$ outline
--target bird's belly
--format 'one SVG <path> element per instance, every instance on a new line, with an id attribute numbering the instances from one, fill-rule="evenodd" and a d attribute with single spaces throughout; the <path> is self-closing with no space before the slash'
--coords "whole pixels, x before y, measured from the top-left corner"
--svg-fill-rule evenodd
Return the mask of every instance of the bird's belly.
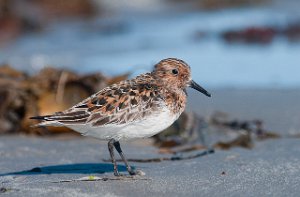
<path id="1" fill-rule="evenodd" d="M 91 136 L 103 140 L 108 140 L 112 139 L 119 140 L 130 140 L 139 138 L 143 138 L 150 137 L 156 134 L 170 126 L 178 117 L 178 116 L 171 113 L 168 110 L 163 112 L 150 116 L 145 119 L 130 123 L 122 125 L 108 125 L 100 127 L 93 127 L 89 125 L 81 125 L 81 128 L 77 127 L 71 128 L 81 133 L 86 136 Z"/>
<path id="2" fill-rule="evenodd" d="M 138 138 L 143 138 L 150 137 L 162 131 L 170 126 L 177 118 L 178 117 L 172 114 L 168 111 L 168 112 L 161 113 L 158 115 L 154 115 L 144 120 L 142 120 L 138 122 L 132 123 L 124 127 L 120 132 L 121 136 L 122 136 L 121 139 L 128 140 Z"/>

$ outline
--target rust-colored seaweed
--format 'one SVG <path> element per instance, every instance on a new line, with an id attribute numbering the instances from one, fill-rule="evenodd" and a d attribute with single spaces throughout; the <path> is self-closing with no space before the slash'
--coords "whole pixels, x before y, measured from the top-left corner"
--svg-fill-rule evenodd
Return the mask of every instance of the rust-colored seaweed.
<path id="1" fill-rule="evenodd" d="M 38 122 L 34 120 L 30 120 L 29 117 L 39 115 L 50 114 L 54 112 L 63 110 L 79 102 L 95 92 L 107 86 L 113 81 L 123 80 L 127 78 L 127 75 L 118 76 L 114 78 L 110 78 L 106 77 L 100 73 L 88 75 L 80 75 L 70 71 L 66 70 L 51 68 L 45 68 L 35 75 L 31 76 L 23 72 L 14 69 L 8 65 L 0 66 L 0 134 L 19 133 L 50 134 L 60 132 L 68 132 L 70 129 L 49 127 L 48 129 L 36 129 L 31 126 Z"/>

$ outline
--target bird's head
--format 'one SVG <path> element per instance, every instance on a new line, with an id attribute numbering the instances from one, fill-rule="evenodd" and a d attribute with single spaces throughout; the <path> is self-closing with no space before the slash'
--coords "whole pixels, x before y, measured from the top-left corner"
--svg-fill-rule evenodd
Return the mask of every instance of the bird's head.
<path id="1" fill-rule="evenodd" d="M 154 77 L 155 77 L 161 81 L 166 85 L 171 88 L 178 88 L 184 90 L 188 87 L 190 87 L 204 94 L 209 97 L 212 95 L 195 82 L 192 80 L 191 73 L 191 69 L 189 65 L 183 61 L 179 59 L 173 58 L 168 58 L 162 60 L 155 65 L 153 73 Z"/>

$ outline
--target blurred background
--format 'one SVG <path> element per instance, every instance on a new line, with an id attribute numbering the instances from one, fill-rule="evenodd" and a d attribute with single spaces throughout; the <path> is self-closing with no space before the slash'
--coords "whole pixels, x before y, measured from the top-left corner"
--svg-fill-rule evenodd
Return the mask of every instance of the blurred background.
<path id="1" fill-rule="evenodd" d="M 6 64 L 29 73 L 34 73 L 49 65 L 62 68 L 67 68 L 80 73 L 91 73 L 96 71 L 111 76 L 127 73 L 134 75 L 151 70 L 153 65 L 160 60 L 167 57 L 176 57 L 184 60 L 191 65 L 194 79 L 207 88 L 294 88 L 300 86 L 299 68 L 300 52 L 300 14 L 299 10 L 300 2 L 296 0 L 189 0 L 185 1 L 177 0 L 129 0 L 123 1 L 109 0 L 0 0 L 0 64 Z"/>
<path id="2" fill-rule="evenodd" d="M 222 120 L 222 125 L 244 126 L 246 121 L 247 128 L 253 127 L 261 129 L 263 121 L 265 127 L 278 133 L 300 135 L 300 103 L 300 76 L 300 14 L 299 10 L 300 2 L 296 0 L 170 0 L 129 0 L 123 1 L 109 0 L 0 0 L 0 66 L 0 118 L 0 133 L 48 133 L 49 131 L 34 130 L 30 127 L 37 122 L 28 119 L 32 116 L 49 114 L 69 107 L 108 85 L 152 70 L 153 65 L 162 59 L 172 57 L 183 59 L 191 66 L 194 80 L 210 91 L 214 96 L 210 99 L 190 90 L 188 110 L 206 119 L 202 122 L 214 125 Z M 227 113 L 231 116 L 224 121 L 224 114 L 220 116 L 219 111 Z M 194 119 L 201 121 L 194 114 Z"/>

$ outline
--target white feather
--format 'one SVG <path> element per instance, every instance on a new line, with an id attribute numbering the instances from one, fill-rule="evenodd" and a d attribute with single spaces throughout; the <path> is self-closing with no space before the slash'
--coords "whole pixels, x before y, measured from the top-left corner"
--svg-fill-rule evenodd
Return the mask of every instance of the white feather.
<path id="1" fill-rule="evenodd" d="M 165 110 L 160 112 L 154 113 L 146 118 L 138 121 L 127 123 L 128 124 L 118 125 L 114 124 L 97 127 L 90 125 L 92 124 L 72 125 L 64 125 L 66 126 L 82 134 L 82 135 L 89 136 L 97 138 L 101 140 L 108 140 L 112 139 L 119 140 L 130 140 L 134 139 L 150 137 L 169 127 L 178 117 L 178 115 L 171 113 L 166 107 Z"/>

